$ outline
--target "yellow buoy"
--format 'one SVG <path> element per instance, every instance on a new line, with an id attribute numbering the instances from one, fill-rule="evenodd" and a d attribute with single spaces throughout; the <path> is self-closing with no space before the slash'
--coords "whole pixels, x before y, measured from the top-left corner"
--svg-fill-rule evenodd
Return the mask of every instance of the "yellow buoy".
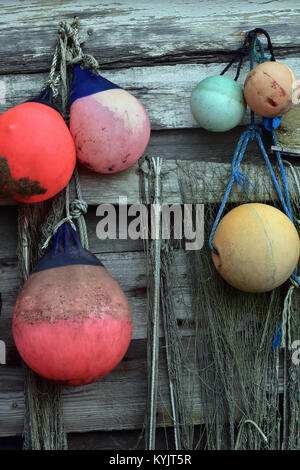
<path id="1" fill-rule="evenodd" d="M 220 275 L 231 285 L 240 290 L 248 292 L 267 292 L 281 285 L 290 277 L 297 265 L 299 258 L 299 236 L 294 225 L 284 213 L 270 205 L 259 203 L 251 203 L 241 205 L 228 212 L 219 223 L 213 239 L 213 245 L 219 254 L 212 253 L 213 262 Z"/>

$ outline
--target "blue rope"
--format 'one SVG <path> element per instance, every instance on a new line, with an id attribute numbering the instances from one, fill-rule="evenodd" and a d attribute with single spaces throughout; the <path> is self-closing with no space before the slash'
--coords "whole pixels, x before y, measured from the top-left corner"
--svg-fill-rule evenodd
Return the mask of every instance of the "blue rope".
<path id="1" fill-rule="evenodd" d="M 234 183 L 236 181 L 243 189 L 246 192 L 241 183 L 241 179 L 246 178 L 246 176 L 239 172 L 239 168 L 244 156 L 247 145 L 250 139 L 254 138 L 254 130 L 249 126 L 242 134 L 240 138 L 233 157 L 232 164 L 232 174 L 221 204 L 215 221 L 213 225 L 209 239 L 209 245 L 211 250 L 217 255 L 217 250 L 213 247 L 213 238 L 218 225 Z"/>
<path id="2" fill-rule="evenodd" d="M 279 326 L 276 331 L 273 339 L 272 346 L 273 351 L 275 351 L 277 347 L 280 349 L 280 345 L 282 334 L 282 321 L 281 321 Z"/>
<path id="3" fill-rule="evenodd" d="M 255 188 L 248 178 L 239 171 L 249 140 L 257 139 L 261 152 L 268 168 L 274 185 L 285 213 L 293 223 L 293 218 L 287 179 L 280 152 L 276 150 L 276 155 L 281 177 L 283 189 L 283 195 L 281 190 L 269 158 L 264 146 L 261 136 L 261 128 L 255 124 L 255 114 L 251 109 L 251 123 L 242 134 L 235 150 L 232 162 L 232 171 L 230 179 L 217 215 L 210 234 L 209 241 L 210 248 L 213 253 L 218 254 L 217 250 L 213 247 L 213 239 L 230 194 L 234 182 L 237 182 L 246 194 L 250 185 Z M 250 53 L 250 71 L 254 66 L 254 56 L 260 64 L 269 58 L 264 56 L 264 47 L 257 37 L 252 50 Z M 279 126 L 282 117 L 270 119 L 268 118 L 263 118 L 263 124 L 266 129 L 272 132 L 274 145 L 278 145 L 275 129 Z M 282 320 L 275 333 L 272 345 L 273 350 L 280 348 Z M 297 267 L 290 277 L 300 286 L 300 277 L 297 276 Z M 258 44 L 260 51 L 258 52 L 255 45 Z M 246 32 L 247 37 L 250 31 Z"/>
<path id="4" fill-rule="evenodd" d="M 221 204 L 215 221 L 213 225 L 209 239 L 209 245 L 212 251 L 216 254 L 217 252 L 213 246 L 213 238 L 223 212 L 231 191 L 233 185 L 236 180 L 246 193 L 243 183 L 240 181 L 247 181 L 247 189 L 250 183 L 253 188 L 255 187 L 249 182 L 248 178 L 239 171 L 239 168 L 244 156 L 249 140 L 257 139 L 260 149 L 268 168 L 274 185 L 284 210 L 286 214 L 290 219 L 293 222 L 287 179 L 280 154 L 278 153 L 277 157 L 279 164 L 284 190 L 285 198 L 283 195 L 279 185 L 261 137 L 261 128 L 255 124 L 251 124 L 242 134 L 235 151 L 232 162 L 232 174 Z"/>
<path id="5" fill-rule="evenodd" d="M 265 55 L 264 51 L 264 47 L 261 41 L 260 41 L 257 36 L 254 43 L 254 53 L 256 62 L 260 64 L 271 59 L 271 54 L 266 56 Z M 260 51 L 257 51 L 256 47 L 256 43 L 259 47 Z"/>
<path id="6" fill-rule="evenodd" d="M 290 214 L 291 221 L 293 222 L 292 214 L 292 210 L 290 200 L 289 194 L 288 185 L 284 168 L 280 152 L 276 151 L 277 162 L 278 162 L 284 187 L 286 202 L 287 200 L 288 210 Z M 273 141 L 275 146 L 278 146 L 278 142 L 275 130 L 273 128 L 272 133 Z"/>

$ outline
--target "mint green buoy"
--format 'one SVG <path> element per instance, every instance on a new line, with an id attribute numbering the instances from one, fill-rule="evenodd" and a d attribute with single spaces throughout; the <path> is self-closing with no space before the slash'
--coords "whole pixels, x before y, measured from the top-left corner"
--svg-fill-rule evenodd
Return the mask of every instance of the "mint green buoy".
<path id="1" fill-rule="evenodd" d="M 231 78 L 221 75 L 217 75 L 206 78 L 199 83 L 193 91 L 191 97 L 191 109 L 194 117 L 201 127 L 207 130 L 217 132 L 225 132 L 237 126 L 241 121 L 246 109 L 246 104 L 244 99 L 242 87 L 235 81 Z"/>

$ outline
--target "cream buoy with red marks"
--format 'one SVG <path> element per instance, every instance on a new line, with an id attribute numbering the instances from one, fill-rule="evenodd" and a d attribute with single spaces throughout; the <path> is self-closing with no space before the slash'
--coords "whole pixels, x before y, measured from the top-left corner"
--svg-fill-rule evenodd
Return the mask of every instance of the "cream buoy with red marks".
<path id="1" fill-rule="evenodd" d="M 293 107 L 296 102 L 296 92 L 299 88 L 298 79 L 292 70 L 287 66 L 279 62 L 271 61 L 267 61 L 258 65 L 250 71 L 246 78 L 244 85 L 244 97 L 250 109 L 259 115 L 272 118 L 281 116 L 289 111 Z"/>

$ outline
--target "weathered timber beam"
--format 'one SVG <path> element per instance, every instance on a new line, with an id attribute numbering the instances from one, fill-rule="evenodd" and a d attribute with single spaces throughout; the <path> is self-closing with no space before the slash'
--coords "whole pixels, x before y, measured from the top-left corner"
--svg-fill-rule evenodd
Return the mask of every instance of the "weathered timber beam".
<path id="1" fill-rule="evenodd" d="M 174 63 L 197 60 L 201 61 L 220 60 L 240 46 L 243 32 L 258 26 L 265 28 L 270 32 L 275 48 L 280 48 L 285 55 L 300 48 L 300 10 L 297 3 L 292 0 L 263 2 L 259 3 L 240 0 L 238 4 L 232 0 L 225 2 L 221 0 L 199 2 L 194 0 L 185 3 L 178 0 L 152 1 L 141 0 L 137 3 L 132 0 L 120 0 L 104 4 L 96 0 L 85 2 L 74 0 L 70 2 L 57 0 L 42 2 L 27 0 L 20 2 L 16 0 L 0 0 L 1 19 L 0 40 L 0 73 L 14 72 L 13 73 L 41 71 L 48 69 L 55 45 L 57 27 L 60 20 L 71 19 L 76 15 L 82 19 L 82 28 L 88 32 L 85 51 L 95 55 L 104 66 L 119 66 L 130 67 L 134 64 Z"/>
<path id="2" fill-rule="evenodd" d="M 187 129 L 192 128 L 199 129 L 199 124 L 195 121 L 190 108 L 190 98 L 192 91 L 198 82 L 211 75 L 219 75 L 226 63 L 199 64 L 191 63 L 189 64 L 178 64 L 170 66 L 133 67 L 126 70 L 113 70 L 105 71 L 104 76 L 128 90 L 142 102 L 149 115 L 152 130 L 167 129 Z M 0 113 L 38 94 L 47 79 L 47 74 L 36 73 L 32 74 L 23 74 L 17 75 L 4 75 L 0 77 L 5 90 L 5 95 L 1 96 L 0 105 Z M 296 57 L 283 58 L 282 62 L 290 66 L 299 77 L 300 75 L 300 60 Z M 239 80 L 242 85 L 249 70 L 249 62 L 245 61 Z M 242 122 L 244 126 L 250 122 L 250 114 L 248 109 Z M 210 140 L 218 142 L 219 134 L 209 132 Z M 228 72 L 228 76 L 234 76 L 234 72 Z M 257 116 L 257 122 L 261 123 L 261 118 Z"/>
<path id="3" fill-rule="evenodd" d="M 63 394 L 62 398 L 64 419 L 67 432 L 86 432 L 94 430 L 135 429 L 143 429 L 146 400 L 147 380 L 146 357 L 146 340 L 132 342 L 124 359 L 110 374 L 99 381 L 82 387 L 63 387 Z M 24 405 L 24 396 L 23 371 L 21 367 L 0 366 L 0 436 L 10 436 L 23 433 Z M 161 350 L 159 369 L 159 392 L 157 422 L 158 426 L 172 425 L 169 397 L 169 390 L 163 344 Z M 186 399 L 193 403 L 193 422 L 197 424 L 202 423 L 206 412 L 203 405 L 199 401 L 199 384 L 195 383 L 192 395 L 189 386 L 190 381 L 186 380 Z M 191 339 L 187 338 L 187 348 Z M 185 371 L 188 377 L 189 371 Z"/>
<path id="4" fill-rule="evenodd" d="M 188 203 L 220 203 L 225 192 L 231 173 L 231 165 L 227 163 L 204 162 L 202 161 L 164 160 L 162 170 L 163 177 L 162 200 L 163 204 L 183 203 L 180 191 L 180 174 L 187 186 L 190 180 L 194 185 L 194 194 Z M 83 197 L 89 205 L 98 205 L 102 203 L 120 204 L 120 197 L 126 198 L 128 204 L 140 204 L 139 173 L 140 169 L 137 164 L 132 167 L 118 174 L 108 175 L 100 175 L 81 167 L 80 175 Z M 249 189 L 248 194 L 244 193 L 238 184 L 234 184 L 228 202 L 253 202 L 259 200 L 273 200 L 278 198 L 268 170 L 266 166 L 246 163 L 240 166 L 241 172 L 247 176 L 256 189 Z M 287 166 L 286 171 L 291 194 L 297 189 L 295 180 L 291 171 Z M 0 205 L 14 204 L 14 200 L 0 199 Z M 74 190 L 71 185 L 71 198 L 75 197 Z M 296 174 L 299 178 L 299 167 L 295 167 Z"/>

